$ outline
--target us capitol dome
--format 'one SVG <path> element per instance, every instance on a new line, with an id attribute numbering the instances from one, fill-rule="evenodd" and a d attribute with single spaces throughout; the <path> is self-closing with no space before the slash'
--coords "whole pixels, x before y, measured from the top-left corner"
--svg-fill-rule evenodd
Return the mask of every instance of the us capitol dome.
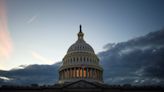
<path id="1" fill-rule="evenodd" d="M 91 82 L 98 82 L 103 83 L 103 69 L 99 64 L 99 59 L 96 55 L 93 49 L 89 44 L 85 42 L 84 37 L 83 39 L 84 33 L 82 31 L 81 24 L 80 26 L 80 30 L 78 34 L 78 38 L 76 42 L 70 46 L 67 52 L 62 61 L 62 65 L 59 69 L 59 83 L 72 82 L 74 82 L 80 80 L 85 80 Z"/>

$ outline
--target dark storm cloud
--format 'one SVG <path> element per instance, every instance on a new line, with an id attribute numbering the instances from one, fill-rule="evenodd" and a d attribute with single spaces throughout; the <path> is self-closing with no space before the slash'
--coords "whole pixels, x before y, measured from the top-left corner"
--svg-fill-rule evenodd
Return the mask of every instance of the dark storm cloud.
<path id="1" fill-rule="evenodd" d="M 127 83 L 132 84 L 164 84 L 164 38 L 164 30 L 159 30 L 161 31 L 152 32 L 146 35 L 141 37 L 135 38 L 126 42 L 123 42 L 115 44 L 107 44 L 106 47 L 106 49 L 109 45 L 109 49 L 103 52 L 99 53 L 99 58 L 100 56 L 101 63 L 104 67 L 104 78 L 105 82 L 112 84 L 123 84 Z"/>
<path id="2" fill-rule="evenodd" d="M 28 66 L 23 69 L 15 69 L 8 71 L 0 71 L 0 83 L 1 85 L 6 84 L 10 84 L 10 85 L 14 84 L 19 85 L 25 85 L 36 84 L 34 83 L 39 84 L 55 84 L 53 83 L 57 82 L 58 78 L 58 72 L 57 72 L 59 67 L 61 63 L 56 63 L 58 64 L 48 65 L 30 65 Z M 2 77 L 8 78 L 8 80 L 7 80 Z"/>

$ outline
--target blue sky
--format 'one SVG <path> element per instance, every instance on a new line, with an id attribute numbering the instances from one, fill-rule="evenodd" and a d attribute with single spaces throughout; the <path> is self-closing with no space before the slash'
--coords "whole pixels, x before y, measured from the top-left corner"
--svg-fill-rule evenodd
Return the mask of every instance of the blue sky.
<path id="1" fill-rule="evenodd" d="M 62 59 L 66 53 L 69 46 L 75 42 L 77 38 L 77 34 L 79 30 L 79 25 L 82 24 L 82 29 L 85 35 L 85 39 L 94 49 L 96 53 L 103 51 L 103 46 L 109 43 L 116 43 L 129 40 L 129 39 L 144 35 L 152 31 L 158 30 L 164 27 L 164 0 L 25 0 L 6 0 L 6 6 L 8 26 L 8 32 L 10 33 L 10 37 L 12 41 L 12 46 L 13 50 L 10 56 L 7 60 L 0 60 L 1 64 L 0 69 L 10 69 L 16 67 L 20 65 L 39 64 L 51 64 L 62 60 Z"/>

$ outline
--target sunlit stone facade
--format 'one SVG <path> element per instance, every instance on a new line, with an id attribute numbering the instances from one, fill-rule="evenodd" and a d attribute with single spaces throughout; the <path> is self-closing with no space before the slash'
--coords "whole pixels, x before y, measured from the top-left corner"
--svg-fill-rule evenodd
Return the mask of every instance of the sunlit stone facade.
<path id="1" fill-rule="evenodd" d="M 62 83 L 67 82 L 71 82 L 79 80 L 85 80 L 90 81 L 103 82 L 103 70 L 101 66 L 99 64 L 99 59 L 94 52 L 93 48 L 88 44 L 85 42 L 83 38 L 84 34 L 82 31 L 81 24 L 80 26 L 80 30 L 78 34 L 78 40 L 72 45 L 70 47 L 67 52 L 67 53 L 64 57 L 62 63 L 63 63 L 59 70 L 59 82 Z"/>

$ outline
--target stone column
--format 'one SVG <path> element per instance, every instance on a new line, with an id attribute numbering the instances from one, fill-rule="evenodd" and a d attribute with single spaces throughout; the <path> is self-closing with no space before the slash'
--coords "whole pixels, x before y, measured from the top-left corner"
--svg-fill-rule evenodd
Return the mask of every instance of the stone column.
<path id="1" fill-rule="evenodd" d="M 92 69 L 92 78 L 94 78 L 94 69 Z"/>
<path id="2" fill-rule="evenodd" d="M 74 73 L 74 68 L 72 68 L 72 73 L 73 71 L 72 75 L 73 73 L 72 77 L 73 79 L 75 74 Z"/>
<path id="3" fill-rule="evenodd" d="M 64 72 L 62 69 L 62 79 L 63 81 Z"/>
<path id="4" fill-rule="evenodd" d="M 65 76 L 64 74 L 66 80 L 67 76 L 67 70 L 65 68 Z"/>
<path id="5" fill-rule="evenodd" d="M 96 68 L 96 78 L 98 81 L 98 70 Z"/>
<path id="6" fill-rule="evenodd" d="M 103 74 L 101 70 L 100 72 L 101 72 L 101 80 L 103 80 L 103 75 L 102 74 Z"/>
<path id="7" fill-rule="evenodd" d="M 94 78 L 92 76 L 92 71 L 93 71 L 91 67 L 90 70 L 90 78 Z"/>
<path id="8" fill-rule="evenodd" d="M 80 72 L 79 73 L 81 79 L 81 68 L 79 70 Z"/>
<path id="9" fill-rule="evenodd" d="M 74 68 L 74 78 L 76 78 L 76 68 Z"/>
<path id="10" fill-rule="evenodd" d="M 99 81 L 99 71 L 97 69 L 97 78 Z"/>
<path id="11" fill-rule="evenodd" d="M 71 68 L 69 68 L 69 80 L 71 78 L 71 74 L 72 74 Z"/>
<path id="12" fill-rule="evenodd" d="M 65 69 L 65 76 L 64 74 L 66 80 L 67 78 L 67 69 Z"/>
<path id="13" fill-rule="evenodd" d="M 67 80 L 69 77 L 69 72 L 67 67 Z"/>
<path id="14" fill-rule="evenodd" d="M 87 73 L 86 69 L 87 69 L 85 66 L 84 71 L 84 78 L 86 78 L 86 71 Z"/>
<path id="15" fill-rule="evenodd" d="M 67 70 L 67 80 L 69 77 L 69 73 L 67 68 L 66 72 Z"/>
<path id="16" fill-rule="evenodd" d="M 69 80 L 71 77 L 71 69 L 69 67 Z"/>
<path id="17" fill-rule="evenodd" d="M 61 70 L 59 73 L 59 81 L 61 78 Z"/>
<path id="18" fill-rule="evenodd" d="M 74 68 L 74 72 L 75 74 L 74 78 L 76 78 L 76 68 Z"/>
<path id="19" fill-rule="evenodd" d="M 64 70 L 62 70 L 63 72 L 63 80 L 64 78 Z"/>
<path id="20" fill-rule="evenodd" d="M 64 74 L 63 78 L 65 79 L 66 78 L 65 73 L 66 75 L 66 70 L 63 70 Z"/>
<path id="21" fill-rule="evenodd" d="M 97 70 L 96 68 L 96 79 L 98 79 L 98 75 Z"/>
<path id="22" fill-rule="evenodd" d="M 61 70 L 60 81 L 62 78 L 62 72 Z"/>
<path id="23" fill-rule="evenodd" d="M 79 79 L 80 77 L 80 67 L 79 69 Z"/>
<path id="24" fill-rule="evenodd" d="M 84 78 L 84 68 L 82 66 L 82 78 Z"/>
<path id="25" fill-rule="evenodd" d="M 101 80 L 103 80 L 103 71 L 101 71 Z"/>
<path id="26" fill-rule="evenodd" d="M 71 69 L 69 67 L 69 80 L 71 77 Z"/>
<path id="27" fill-rule="evenodd" d="M 63 71 L 63 80 L 64 78 L 64 69 Z"/>
<path id="28" fill-rule="evenodd" d="M 70 67 L 68 70 L 68 79 L 70 79 Z"/>
<path id="29" fill-rule="evenodd" d="M 101 81 L 101 71 L 99 69 L 99 78 Z"/>
<path id="30" fill-rule="evenodd" d="M 60 71 L 60 81 L 62 78 L 62 71 Z"/>
<path id="31" fill-rule="evenodd" d="M 61 78 L 61 72 L 59 72 L 59 81 Z"/>
<path id="32" fill-rule="evenodd" d="M 98 69 L 98 80 L 100 80 L 100 73 Z"/>
<path id="33" fill-rule="evenodd" d="M 86 67 L 86 78 L 88 78 L 88 67 Z"/>
<path id="34" fill-rule="evenodd" d="M 73 69 L 71 67 L 71 78 L 73 78 Z"/>
<path id="35" fill-rule="evenodd" d="M 88 77 L 91 78 L 91 68 L 88 68 L 89 71 L 88 74 L 89 72 Z"/>
<path id="36" fill-rule="evenodd" d="M 73 69 L 71 67 L 71 78 L 73 78 Z"/>
<path id="37" fill-rule="evenodd" d="M 98 70 L 96 69 L 97 78 L 96 78 L 98 81 Z"/>
<path id="38" fill-rule="evenodd" d="M 78 67 L 76 72 L 77 72 L 77 78 L 79 78 L 79 68 Z M 77 71 L 78 71 L 78 72 Z"/>
<path id="39" fill-rule="evenodd" d="M 95 80 L 96 77 L 96 73 L 94 68 L 93 70 L 93 77 Z"/>

